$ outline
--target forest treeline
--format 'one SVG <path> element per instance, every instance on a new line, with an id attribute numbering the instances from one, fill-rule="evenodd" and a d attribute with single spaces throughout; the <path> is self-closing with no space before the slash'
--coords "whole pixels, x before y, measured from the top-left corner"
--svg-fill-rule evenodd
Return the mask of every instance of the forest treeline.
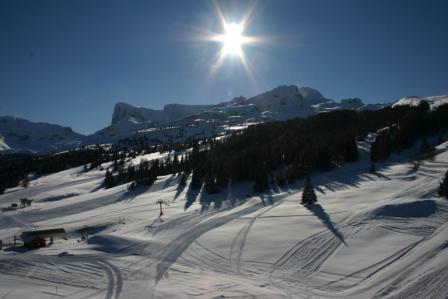
<path id="1" fill-rule="evenodd" d="M 130 165 L 127 170 L 119 168 L 117 177 L 112 169 L 108 174 L 107 185 L 111 186 L 125 182 L 133 182 L 131 187 L 139 185 L 151 185 L 159 175 L 182 173 L 181 182 L 185 182 L 188 175 L 192 174 L 191 189 L 202 189 L 208 193 L 215 193 L 227 187 L 229 182 L 242 181 L 254 181 L 254 192 L 266 191 L 273 184 L 282 185 L 310 176 L 313 171 L 327 171 L 345 163 L 356 161 L 358 157 L 357 141 L 363 140 L 370 132 L 378 132 L 372 144 L 371 162 L 387 159 L 392 152 L 404 150 L 419 140 L 424 140 L 428 135 L 441 134 L 448 130 L 448 105 L 441 106 L 435 110 L 431 111 L 427 102 L 422 102 L 418 107 L 403 106 L 389 107 L 375 111 L 337 111 L 321 114 L 304 119 L 295 119 L 284 122 L 270 122 L 249 127 L 243 131 L 222 139 L 209 139 L 192 143 L 192 150 L 187 153 L 178 152 L 166 159 L 151 161 L 142 161 L 141 165 Z"/>
<path id="2" fill-rule="evenodd" d="M 283 185 L 310 176 L 313 171 L 326 171 L 345 163 L 356 161 L 358 157 L 357 141 L 363 140 L 369 133 L 378 132 L 372 145 L 371 158 L 372 162 L 387 159 L 392 152 L 403 150 L 413 145 L 416 141 L 423 140 L 429 135 L 440 134 L 448 130 L 448 105 L 443 105 L 431 111 L 427 102 L 423 102 L 417 107 L 402 106 L 385 108 L 375 111 L 336 111 L 320 114 L 303 119 L 294 119 L 282 122 L 270 122 L 252 126 L 221 139 L 214 138 L 192 141 L 182 144 L 168 144 L 157 147 L 146 146 L 140 142 L 137 148 L 128 143 L 126 148 L 113 147 L 109 149 L 98 147 L 67 152 L 63 154 L 13 159 L 8 161 L 0 160 L 0 181 L 3 187 L 11 187 L 31 171 L 43 174 L 59 171 L 71 167 L 89 164 L 88 169 L 92 169 L 107 161 L 114 161 L 113 166 L 106 171 L 105 185 L 110 187 L 131 181 L 131 188 L 140 185 L 151 185 L 158 176 L 177 173 L 182 175 L 181 184 L 185 184 L 187 176 L 192 175 L 190 188 L 195 189 L 204 188 L 205 192 L 214 193 L 226 188 L 230 182 L 245 181 L 254 181 L 254 192 L 261 192 L 268 189 L 271 184 Z M 167 158 L 150 161 L 143 161 L 138 165 L 131 165 L 124 162 L 131 157 L 160 150 L 174 152 Z"/>

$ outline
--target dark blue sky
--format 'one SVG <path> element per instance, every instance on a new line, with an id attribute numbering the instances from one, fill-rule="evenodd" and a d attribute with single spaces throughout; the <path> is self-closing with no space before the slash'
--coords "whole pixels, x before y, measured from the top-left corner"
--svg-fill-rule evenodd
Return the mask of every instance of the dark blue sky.
<path id="1" fill-rule="evenodd" d="M 330 98 L 360 97 L 367 102 L 385 102 L 409 95 L 435 95 L 448 93 L 448 1 L 375 0 L 327 1 L 274 0 L 257 2 L 252 21 L 244 33 L 263 37 L 270 42 L 262 45 L 247 45 L 244 49 L 253 66 L 255 85 L 238 61 L 227 59 L 220 70 L 213 75 L 209 74 L 210 64 L 220 47 L 216 44 L 193 40 L 199 29 L 218 31 L 220 27 L 212 2 L 195 0 L 187 1 L 96 1 L 92 0 L 78 1 L 36 1 L 0 0 L 0 115 L 9 115 L 70 126 L 78 132 L 91 133 L 109 124 L 114 104 L 118 101 L 151 108 L 160 108 L 167 103 L 217 103 L 238 95 L 250 96 L 282 84 L 314 87 Z M 249 3 L 223 1 L 219 2 L 230 19 L 238 21 Z"/>

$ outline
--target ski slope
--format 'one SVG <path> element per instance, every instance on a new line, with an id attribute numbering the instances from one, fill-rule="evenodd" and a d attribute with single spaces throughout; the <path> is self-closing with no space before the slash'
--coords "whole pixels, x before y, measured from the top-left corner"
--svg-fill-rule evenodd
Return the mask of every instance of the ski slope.
<path id="1" fill-rule="evenodd" d="M 448 143 L 438 146 L 434 160 L 424 161 L 417 170 L 408 160 L 413 150 L 393 156 L 389 161 L 377 165 L 378 173 L 369 175 L 368 145 L 360 143 L 361 161 L 313 177 L 319 204 L 307 207 L 300 205 L 301 182 L 263 194 L 252 194 L 252 184 L 236 184 L 220 194 L 208 195 L 178 187 L 179 176 L 160 177 L 152 187 L 128 191 L 124 184 L 107 190 L 101 186 L 106 170 L 83 171 L 82 166 L 31 181 L 27 189 L 13 188 L 0 197 L 0 206 L 6 207 L 24 197 L 35 199 L 31 207 L 0 212 L 0 239 L 9 244 L 13 236 L 27 230 L 63 227 L 69 232 L 68 240 L 58 239 L 52 246 L 30 251 L 7 245 L 0 253 L 0 298 L 311 298 L 448 298 L 448 201 L 435 196 L 439 181 L 448 168 Z M 199 205 L 203 197 L 212 197 L 222 203 L 220 207 Z M 90 227 L 89 239 L 81 242 L 79 230 L 86 226 Z M 166 201 L 163 218 L 159 219 L 159 206 L 155 203 L 161 199 Z M 185 199 L 196 199 L 193 205 L 185 210 Z M 146 159 L 159 158 L 155 153 Z"/>

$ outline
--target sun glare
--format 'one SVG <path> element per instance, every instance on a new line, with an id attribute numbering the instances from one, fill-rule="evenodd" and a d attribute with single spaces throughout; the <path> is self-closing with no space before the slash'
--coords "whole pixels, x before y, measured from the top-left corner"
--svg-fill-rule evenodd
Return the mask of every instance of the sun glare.
<path id="1" fill-rule="evenodd" d="M 231 23 L 229 24 L 225 24 L 225 32 L 222 36 L 222 44 L 223 42 L 222 54 L 226 56 L 229 55 L 236 55 L 241 56 L 241 47 L 244 42 L 244 38 L 242 35 L 243 31 L 243 27 L 239 24 L 235 23 Z"/>
<path id="2" fill-rule="evenodd" d="M 264 39 L 261 37 L 245 35 L 246 28 L 251 24 L 253 17 L 252 17 L 255 7 L 255 2 L 249 7 L 247 11 L 237 22 L 233 21 L 235 17 L 226 16 L 221 9 L 217 2 L 215 2 L 216 14 L 220 22 L 222 32 L 206 31 L 204 35 L 201 36 L 200 40 L 211 41 L 221 44 L 221 48 L 214 58 L 210 65 L 209 74 L 213 76 L 226 62 L 230 66 L 235 66 L 241 63 L 255 87 L 256 82 L 251 63 L 248 58 L 245 52 L 250 49 L 245 49 L 245 48 L 255 44 L 260 44 L 264 43 Z"/>

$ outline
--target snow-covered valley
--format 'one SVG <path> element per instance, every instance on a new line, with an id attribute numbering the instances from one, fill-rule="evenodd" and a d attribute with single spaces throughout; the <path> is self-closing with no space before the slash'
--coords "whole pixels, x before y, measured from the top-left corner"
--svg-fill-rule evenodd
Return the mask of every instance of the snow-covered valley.
<path id="1" fill-rule="evenodd" d="M 30 207 L 12 210 L 6 209 L 0 213 L 0 238 L 4 243 L 4 250 L 0 252 L 0 298 L 7 298 L 311 298 L 446 298 L 448 294 L 448 240 L 448 200 L 437 197 L 436 190 L 443 175 L 448 168 L 448 142 L 438 145 L 434 159 L 425 161 L 417 168 L 409 160 L 416 148 L 394 155 L 386 162 L 378 163 L 376 174 L 369 173 L 368 143 L 360 142 L 360 160 L 312 177 L 319 201 L 314 205 L 304 206 L 300 204 L 302 181 L 260 194 L 252 193 L 252 184 L 240 183 L 230 186 L 227 191 L 211 195 L 181 187 L 178 176 L 162 176 L 150 187 L 128 191 L 126 184 L 107 189 L 102 186 L 106 170 L 85 171 L 82 166 L 32 180 L 27 188 L 8 189 L 0 198 L 0 205 L 5 208 L 23 198 L 34 199 Z M 50 246 L 35 250 L 26 250 L 20 245 L 12 246 L 13 236 L 34 229 L 48 229 L 62 226 L 68 233 L 68 239 L 58 239 Z M 201 206 L 204 197 L 213 197 L 216 206 Z M 159 200 L 164 200 L 163 217 L 159 217 Z M 81 231 L 88 232 L 88 240 L 81 240 Z M 186 200 L 195 202 L 185 211 Z"/>

